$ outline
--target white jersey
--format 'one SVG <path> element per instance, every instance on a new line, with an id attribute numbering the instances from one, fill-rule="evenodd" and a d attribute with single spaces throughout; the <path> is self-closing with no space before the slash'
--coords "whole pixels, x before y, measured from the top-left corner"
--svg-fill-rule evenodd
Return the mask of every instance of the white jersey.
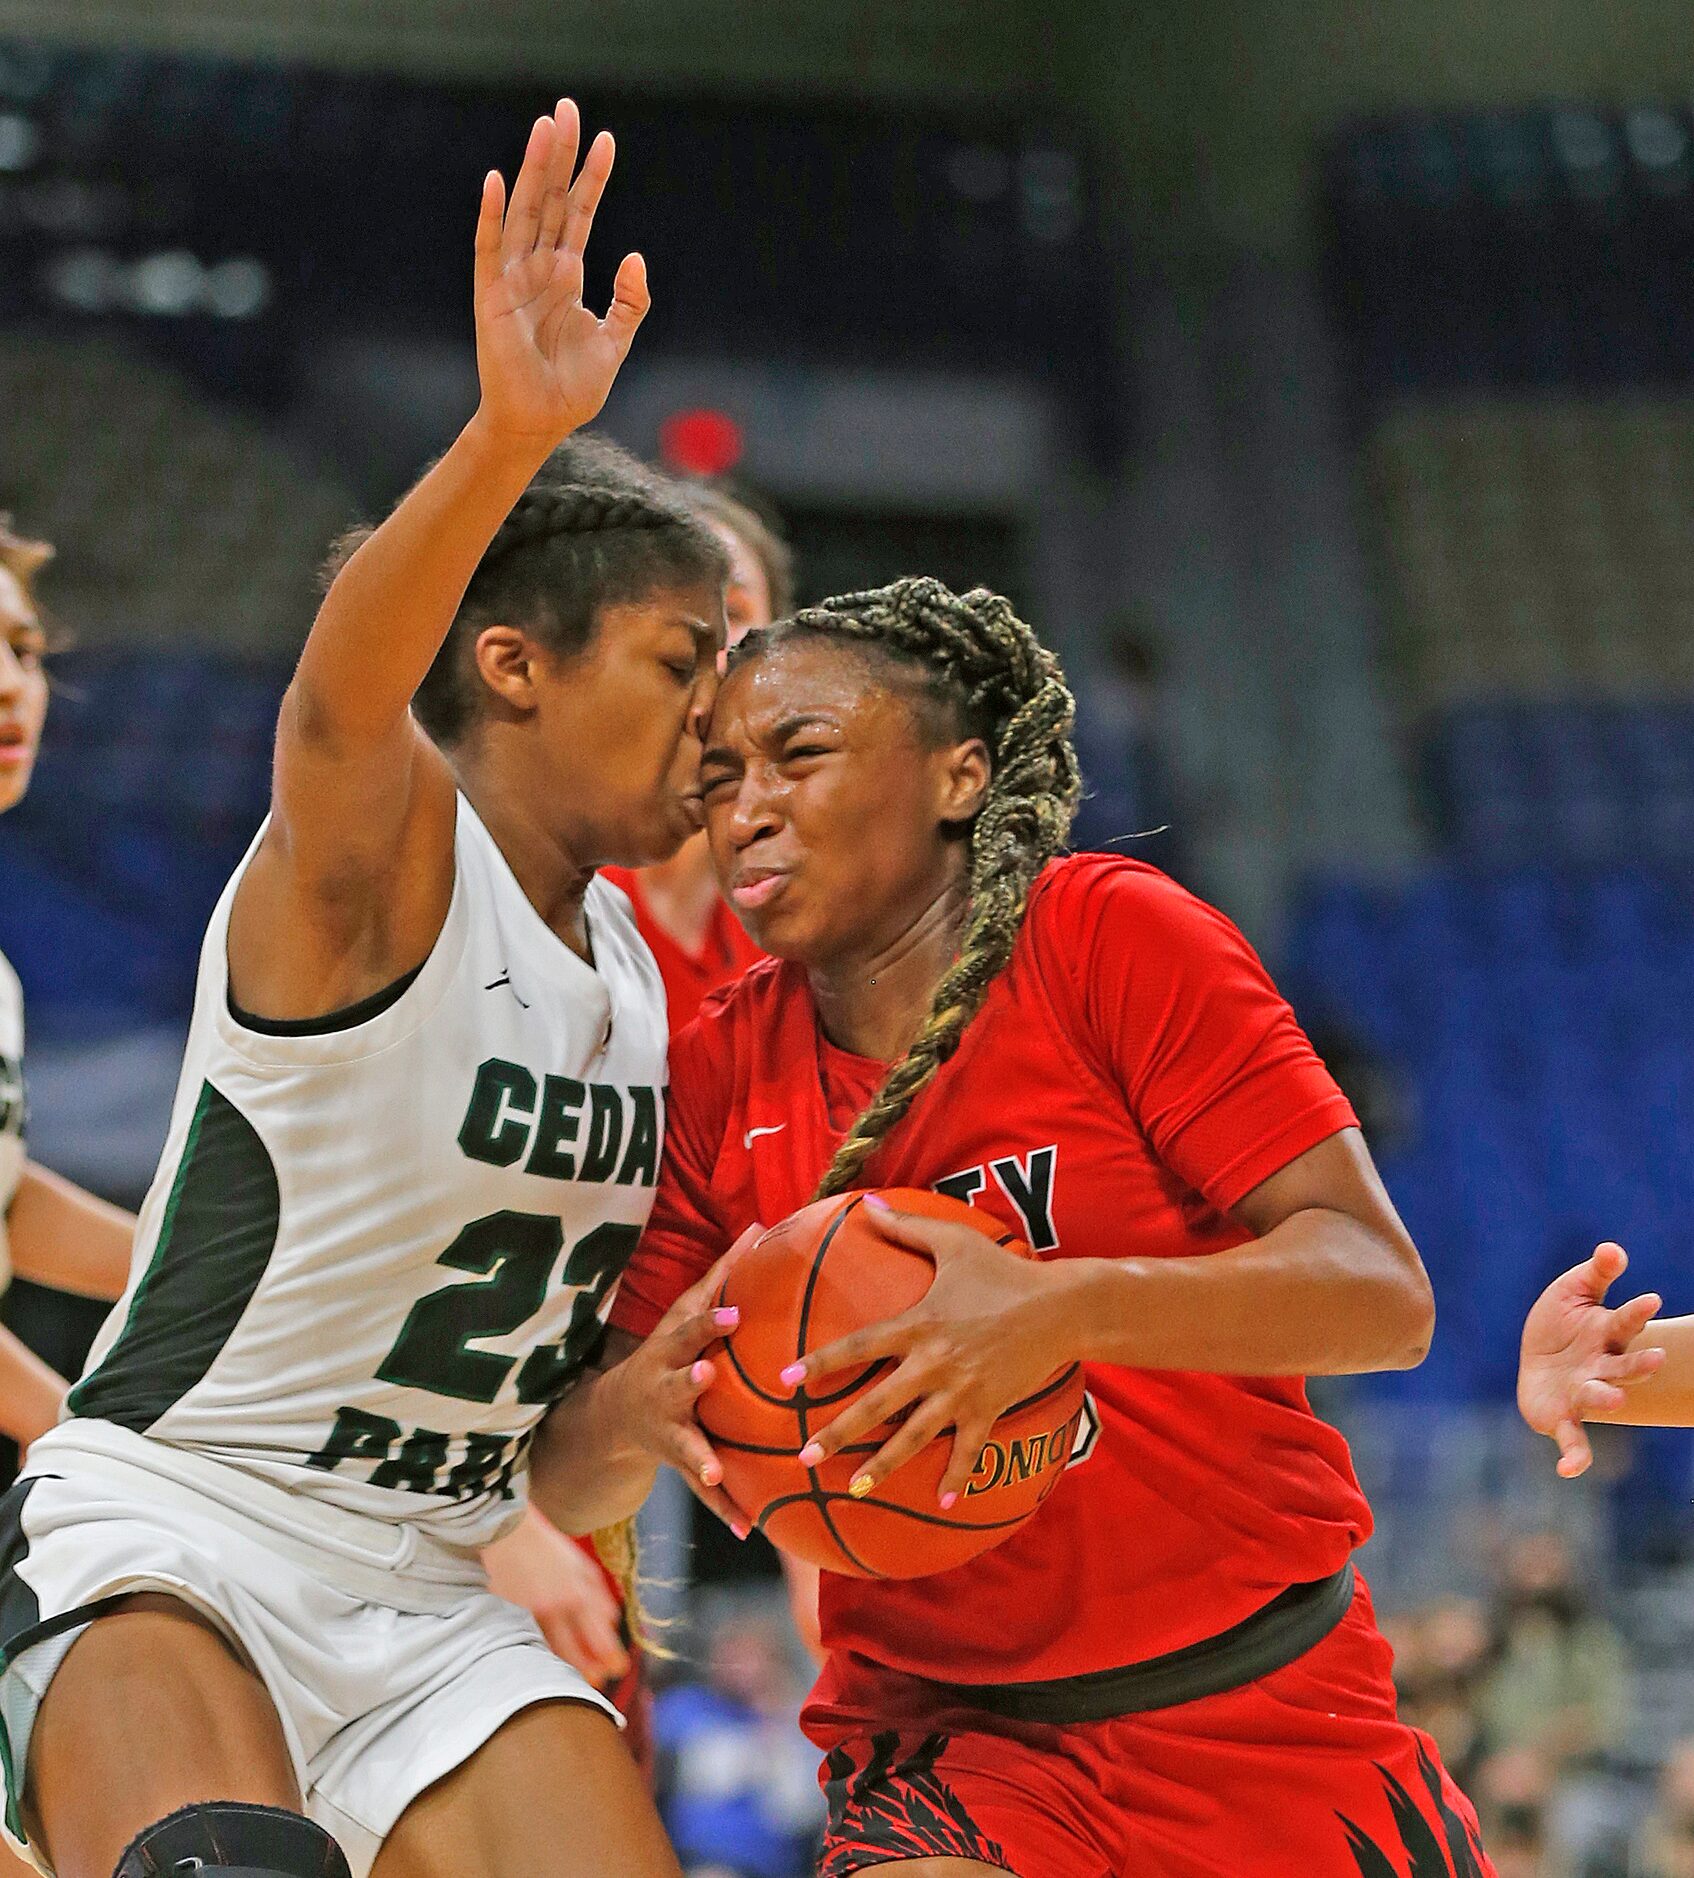
<path id="1" fill-rule="evenodd" d="M 107 1421 L 366 1515 L 413 1522 L 448 1543 L 481 1545 L 511 1523 L 523 1490 L 526 1447 L 538 1420 L 595 1349 L 614 1289 L 651 1209 L 662 1139 L 667 1034 L 663 986 L 623 893 L 597 877 L 584 902 L 594 964 L 573 953 L 541 920 L 467 800 L 459 799 L 451 908 L 430 957 L 412 979 L 323 1025 L 249 1027 L 230 1011 L 226 937 L 238 872 L 215 909 L 202 952 L 193 1018 L 163 1161 L 141 1212 L 133 1273 L 69 1399 L 72 1416 Z"/>
<path id="2" fill-rule="evenodd" d="M 21 986 L 7 959 L 0 953 L 0 1293 L 10 1281 L 11 1269 L 6 1217 L 22 1173 L 25 1156 L 25 1130 L 26 1108 L 22 1068 L 24 1041 L 24 1018 Z"/>

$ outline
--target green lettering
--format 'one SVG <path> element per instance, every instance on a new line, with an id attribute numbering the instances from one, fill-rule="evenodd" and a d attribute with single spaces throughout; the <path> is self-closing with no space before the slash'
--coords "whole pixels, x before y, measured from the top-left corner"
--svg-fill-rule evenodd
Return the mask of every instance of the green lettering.
<path id="1" fill-rule="evenodd" d="M 466 1156 L 498 1167 L 512 1166 L 521 1156 L 527 1138 L 537 1094 L 535 1078 L 526 1068 L 495 1058 L 480 1064 L 471 1101 L 457 1139 Z"/>
<path id="2" fill-rule="evenodd" d="M 487 1493 L 497 1493 L 503 1500 L 512 1498 L 510 1483 L 522 1445 L 520 1438 L 474 1432 L 467 1435 L 464 1458 L 449 1472 L 444 1491 L 455 1500 L 465 1500 Z"/>
<path id="3" fill-rule="evenodd" d="M 446 1466 L 448 1435 L 419 1427 L 410 1433 L 397 1453 L 385 1460 L 371 1475 L 369 1485 L 385 1488 L 403 1488 L 422 1493 L 434 1493 L 439 1474 Z"/>
<path id="4" fill-rule="evenodd" d="M 576 1142 L 586 1091 L 584 1085 L 575 1078 L 545 1075 L 533 1147 L 525 1171 L 545 1178 L 572 1179 L 576 1172 L 574 1155 L 563 1144 Z"/>
<path id="5" fill-rule="evenodd" d="M 630 1137 L 623 1161 L 616 1177 L 617 1184 L 637 1184 L 647 1187 L 655 1186 L 660 1148 L 660 1135 L 657 1104 L 654 1090 L 645 1086 L 632 1086 L 630 1092 L 633 1114 Z"/>
<path id="6" fill-rule="evenodd" d="M 589 1091 L 591 1109 L 588 1139 L 584 1149 L 579 1176 L 580 1180 L 604 1182 L 610 1177 L 616 1164 L 623 1133 L 623 1103 L 617 1089 L 611 1085 L 593 1084 Z"/>
<path id="7" fill-rule="evenodd" d="M 375 1415 L 356 1408 L 344 1406 L 338 1409 L 332 1430 L 323 1448 L 308 1458 L 307 1465 L 327 1471 L 335 1471 L 343 1460 L 382 1461 L 401 1434 L 401 1425 L 391 1418 Z"/>

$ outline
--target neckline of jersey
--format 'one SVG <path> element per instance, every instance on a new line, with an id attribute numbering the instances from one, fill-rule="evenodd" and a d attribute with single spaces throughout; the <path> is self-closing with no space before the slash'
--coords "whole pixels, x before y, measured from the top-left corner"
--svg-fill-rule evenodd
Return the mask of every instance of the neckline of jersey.
<path id="1" fill-rule="evenodd" d="M 565 941 L 544 919 L 522 886 L 498 842 L 481 818 L 462 789 L 458 794 L 462 811 L 483 838 L 497 866 L 504 874 L 537 934 L 567 962 L 567 969 L 587 974 L 602 991 L 610 995 L 609 984 L 596 963 L 601 953 L 596 942 L 596 921 L 591 915 L 589 900 L 600 880 L 598 872 L 591 874 L 583 898 L 583 917 L 591 957 L 586 959 Z"/>

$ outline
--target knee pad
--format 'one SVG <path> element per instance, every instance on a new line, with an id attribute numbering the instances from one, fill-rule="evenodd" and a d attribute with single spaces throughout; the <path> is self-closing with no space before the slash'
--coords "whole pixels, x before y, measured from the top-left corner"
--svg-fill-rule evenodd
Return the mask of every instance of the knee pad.
<path id="1" fill-rule="evenodd" d="M 304 1815 L 275 1807 L 227 1802 L 188 1805 L 144 1829 L 129 1845 L 117 1865 L 113 1878 L 351 1878 L 347 1860 L 333 1837 Z"/>

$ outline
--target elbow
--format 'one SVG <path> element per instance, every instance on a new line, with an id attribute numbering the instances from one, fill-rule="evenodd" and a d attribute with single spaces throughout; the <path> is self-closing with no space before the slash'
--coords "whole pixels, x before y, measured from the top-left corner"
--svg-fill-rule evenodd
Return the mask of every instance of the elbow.
<path id="1" fill-rule="evenodd" d="M 1381 1367 L 1391 1370 L 1411 1370 L 1419 1366 L 1429 1354 L 1435 1329 L 1436 1311 L 1433 1292 L 1426 1272 L 1414 1253 L 1410 1270 L 1402 1269 L 1393 1314 L 1396 1335 L 1392 1351 Z"/>

